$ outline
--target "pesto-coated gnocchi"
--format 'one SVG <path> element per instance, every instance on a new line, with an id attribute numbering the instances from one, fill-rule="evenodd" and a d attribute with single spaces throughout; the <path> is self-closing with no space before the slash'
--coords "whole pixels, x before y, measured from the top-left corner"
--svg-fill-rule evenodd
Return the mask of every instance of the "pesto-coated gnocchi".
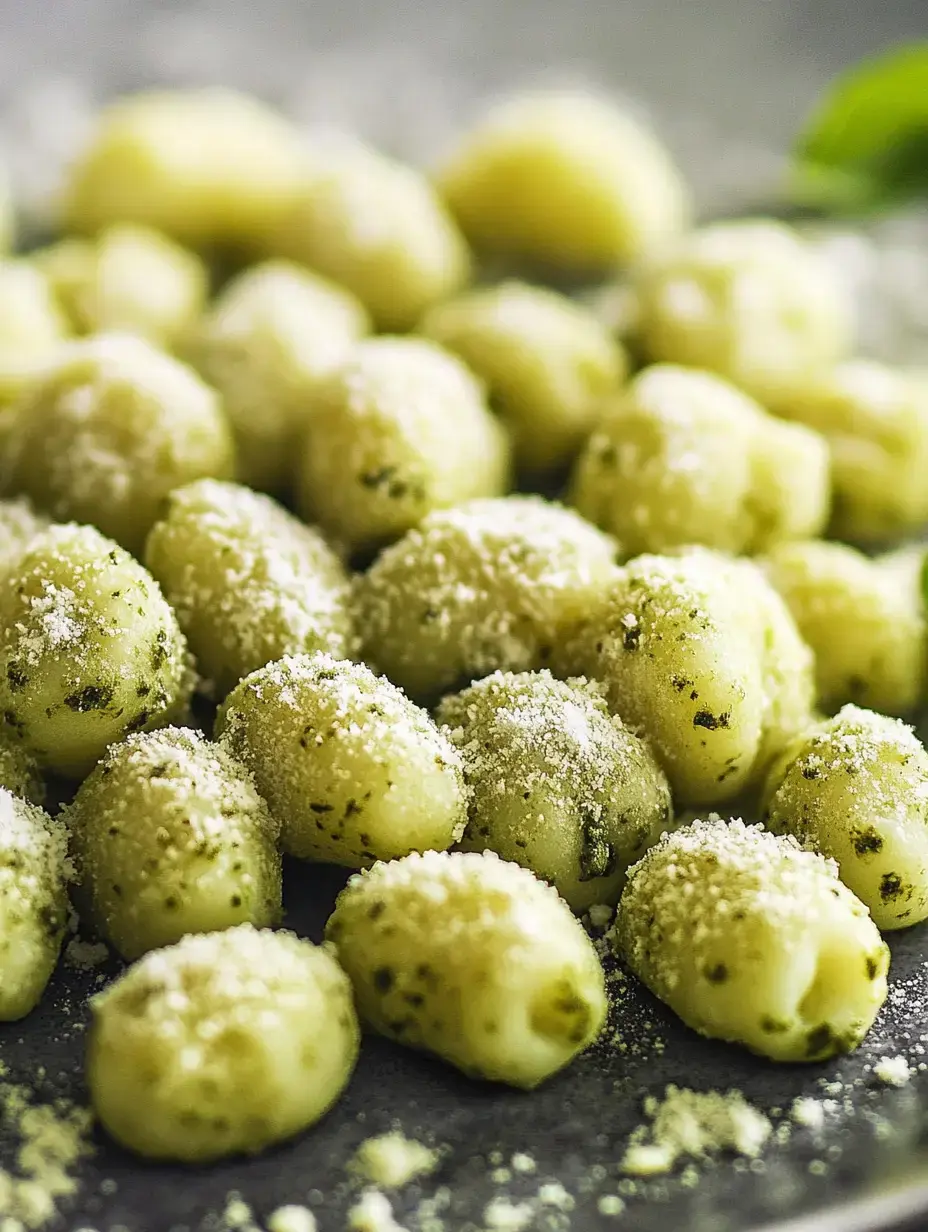
<path id="1" fill-rule="evenodd" d="M 889 952 L 865 907 L 838 878 L 835 865 L 794 842 L 741 822 L 698 821 L 663 838 L 631 871 L 611 936 L 616 948 L 643 982 L 693 1029 L 705 1035 L 736 1042 L 774 1060 L 789 1062 L 820 1061 L 855 1048 L 863 1040 L 886 996 Z"/>
<path id="2" fill-rule="evenodd" d="M 817 697 L 821 708 L 831 712 L 849 701 L 897 716 L 912 713 L 922 702 L 928 675 L 927 632 L 919 581 L 925 549 L 908 549 L 872 559 L 846 544 L 814 540 L 777 545 L 762 563 L 769 580 L 785 600 L 801 634 L 814 653 Z"/>
<path id="3" fill-rule="evenodd" d="M 542 287 L 513 281 L 475 290 L 433 308 L 420 324 L 421 332 L 460 356 L 485 383 L 490 401 L 512 434 L 515 462 L 528 475 L 543 475 L 570 461 L 601 415 L 603 398 L 617 389 L 626 374 L 627 360 L 623 349 L 591 311 L 566 296 Z"/>
<path id="4" fill-rule="evenodd" d="M 268 252 L 302 263 L 351 291 L 367 307 L 379 330 L 400 332 L 413 328 L 422 313 L 432 304 L 453 294 L 469 280 L 470 256 L 460 232 L 427 179 L 421 173 L 360 144 L 318 142 L 311 148 L 311 165 L 295 205 L 269 240 Z"/>
<path id="5" fill-rule="evenodd" d="M 827 521 L 830 504 L 829 450 L 823 437 L 801 426 L 777 421 L 748 396 L 716 375 L 662 363 L 643 370 L 622 393 L 611 399 L 574 468 L 569 499 L 584 516 L 615 535 L 629 553 L 658 552 L 694 542 L 734 553 L 753 553 L 776 541 L 821 532 Z"/>
<path id="6" fill-rule="evenodd" d="M 15 370 L 29 371 L 32 364 L 46 359 L 70 332 L 67 320 L 56 300 L 50 280 L 41 270 L 25 259 L 0 260 L 0 360 L 5 368 L 13 366 Z"/>
<path id="7" fill-rule="evenodd" d="M 163 590 L 187 638 L 205 690 L 221 699 L 248 673 L 286 655 L 321 650 L 343 659 L 355 651 L 347 575 L 337 556 L 316 530 L 302 523 L 268 497 L 241 486 L 207 479 L 177 489 L 168 497 L 162 519 L 155 524 L 147 540 L 145 562 Z"/>
<path id="8" fill-rule="evenodd" d="M 0 499 L 0 573 L 4 573 L 13 568 L 25 549 L 34 537 L 49 525 L 49 519 L 43 514 L 36 512 L 26 498 Z"/>
<path id="9" fill-rule="evenodd" d="M 296 856 L 359 868 L 377 859 L 389 859 L 430 848 L 444 849 L 460 838 L 466 823 L 466 795 L 460 755 L 426 712 L 412 703 L 400 690 L 365 667 L 319 654 L 287 657 L 250 675 L 228 696 L 217 718 L 217 731 L 226 747 L 253 772 L 258 789 L 280 822 L 283 849 Z"/>
<path id="10" fill-rule="evenodd" d="M 190 729 L 168 728 L 132 736 L 110 747 L 64 812 L 77 872 L 82 918 L 129 960 L 181 939 L 186 934 L 216 931 L 246 922 L 261 927 L 281 922 L 281 861 L 277 850 L 278 828 L 247 770 L 226 751 Z"/>
<path id="11" fill-rule="evenodd" d="M 165 725 L 185 710 L 192 684 L 185 642 L 175 617 L 150 574 L 121 548 L 92 528 L 72 525 L 53 526 L 34 537 L 13 571 L 0 577 L 0 710 L 6 735 L 25 745 L 42 767 L 76 779 L 87 774 L 111 743 L 134 731 Z"/>
<path id="12" fill-rule="evenodd" d="M 326 1113 L 346 1086 L 356 1062 L 360 1035 L 348 980 L 328 951 L 285 932 L 256 929 L 246 924 L 221 932 L 189 936 L 173 946 L 151 952 L 91 1000 L 92 1018 L 86 1058 L 86 1076 L 94 1109 L 105 1129 L 122 1145 L 146 1157 L 200 1164 L 234 1154 L 254 1154 L 309 1127 Z"/>
<path id="13" fill-rule="evenodd" d="M 412 697 L 431 704 L 443 694 L 498 669 L 520 671 L 544 667 L 562 630 L 585 611 L 592 595 L 613 575 L 616 544 L 573 512 L 535 497 L 514 496 L 496 500 L 479 500 L 430 515 L 421 526 L 384 551 L 356 584 L 355 604 L 358 626 L 369 659 Z"/>
<path id="14" fill-rule="evenodd" d="M 547 673 L 496 673 L 441 702 L 436 715 L 461 753 L 469 794 L 469 822 L 461 846 L 470 851 L 490 850 L 525 867 L 550 883 L 576 912 L 595 904 L 617 902 L 624 884 L 626 870 L 665 830 L 672 814 L 669 783 L 646 744 L 609 713 L 599 689 L 585 681 L 560 682 Z"/>
<path id="15" fill-rule="evenodd" d="M 151 226 L 187 244 L 254 247 L 273 230 L 302 187 L 306 171 L 305 141 L 297 128 L 259 101 L 227 89 L 150 90 L 118 99 L 102 111 L 90 140 L 73 165 L 65 191 L 63 220 L 67 227 L 81 233 L 94 233 L 112 224 L 125 222 Z"/>
<path id="16" fill-rule="evenodd" d="M 656 252 L 641 264 L 635 275 L 637 344 L 651 361 L 675 363 L 716 372 L 775 410 L 780 399 L 794 384 L 808 380 L 849 353 L 852 339 L 851 321 L 840 287 L 824 259 L 788 225 L 763 218 L 713 224 L 692 232 Z"/>
<path id="17" fill-rule="evenodd" d="M 71 344 L 31 388 L 7 437 L 8 481 L 13 491 L 26 495 L 55 518 L 91 523 L 138 556 L 168 492 L 203 476 L 230 477 L 234 466 L 234 449 L 230 430 L 215 393 L 189 368 L 138 338 L 127 335 L 101 335 Z"/>
<path id="18" fill-rule="evenodd" d="M 510 449 L 505 431 L 488 409 L 479 383 L 458 359 L 424 338 L 378 338 L 360 343 L 346 363 L 317 386 L 309 405 L 297 469 L 297 508 L 307 521 L 316 522 L 349 552 L 366 553 L 401 536 L 434 510 L 453 506 L 472 498 L 502 495 L 508 487 Z"/>
<path id="19" fill-rule="evenodd" d="M 517 96 L 492 109 L 464 138 L 438 174 L 439 187 L 468 238 L 476 246 L 578 274 L 610 269 L 666 243 L 686 226 L 690 211 L 689 194 L 673 162 L 656 138 L 632 116 L 601 99 L 576 92 L 554 91 Z"/>
<path id="20" fill-rule="evenodd" d="M 19 1020 L 36 1006 L 56 965 L 69 916 L 67 850 L 67 834 L 61 822 L 4 788 L 0 788 L 0 1021 Z"/>
<path id="21" fill-rule="evenodd" d="M 185 356 L 220 394 L 238 445 L 238 478 L 251 487 L 277 493 L 287 492 L 292 484 L 294 452 L 311 405 L 311 390 L 317 381 L 345 362 L 354 344 L 371 329 L 369 318 L 361 303 L 344 288 L 286 261 L 267 261 L 249 268 L 229 282 L 186 343 Z"/>
<path id="22" fill-rule="evenodd" d="M 928 464 L 928 383 L 903 370 L 867 360 L 857 359 L 839 364 L 827 372 L 794 386 L 777 404 L 777 413 L 821 432 L 828 441 L 831 452 L 834 501 L 830 532 L 836 537 L 863 544 L 880 543 L 919 529 L 928 519 L 928 485 L 924 482 Z"/>
<path id="23" fill-rule="evenodd" d="M 772 832 L 792 834 L 803 844 L 836 861 L 841 879 L 864 903 L 878 927 L 884 930 L 903 928 L 928 918 L 928 826 L 924 820 L 928 798 L 928 754 L 910 728 L 897 720 L 848 704 L 835 716 L 809 729 L 786 751 L 771 772 L 764 794 L 764 823 Z"/>
<path id="24" fill-rule="evenodd" d="M 208 289 L 208 273 L 202 259 L 153 229 L 132 224 L 114 224 L 94 239 L 64 239 L 31 257 L 49 279 L 76 332 L 83 334 L 107 332 L 130 332 L 171 350 L 202 312 Z"/>
<path id="25" fill-rule="evenodd" d="M 500 860 L 495 854 L 429 852 L 374 866 L 370 871 L 353 877 L 339 897 L 325 930 L 352 982 L 361 1019 L 377 1031 L 407 1045 L 432 1051 L 468 1074 L 531 1089 L 562 1068 L 597 1037 L 607 1010 L 602 967 L 588 935 L 557 893 L 519 865 Z"/>
<path id="26" fill-rule="evenodd" d="M 755 565 L 703 549 L 692 549 L 675 556 L 640 556 L 618 571 L 614 581 L 590 597 L 587 613 L 556 649 L 554 664 L 559 675 L 582 674 L 604 682 L 611 708 L 650 740 L 680 804 L 697 806 L 725 802 L 757 783 L 774 756 L 810 722 L 814 697 L 811 653 L 802 641 L 786 607 Z"/>

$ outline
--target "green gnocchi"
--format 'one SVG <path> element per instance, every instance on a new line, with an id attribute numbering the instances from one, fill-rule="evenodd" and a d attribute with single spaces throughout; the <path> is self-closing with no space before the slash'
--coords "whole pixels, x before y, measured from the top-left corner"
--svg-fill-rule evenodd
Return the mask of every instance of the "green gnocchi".
<path id="1" fill-rule="evenodd" d="M 768 778 L 763 799 L 763 822 L 772 832 L 791 834 L 807 846 L 835 860 L 842 881 L 864 902 L 877 926 L 884 930 L 906 927 L 928 918 L 928 828 L 924 822 L 928 793 L 928 754 L 910 728 L 899 721 L 849 704 L 834 717 L 812 727 L 785 751 Z"/>
<path id="2" fill-rule="evenodd" d="M 288 934 L 243 925 L 221 932 L 188 936 L 176 945 L 149 953 L 91 1001 L 92 1019 L 87 1045 L 86 1074 L 93 1106 L 105 1130 L 125 1147 L 152 1159 L 205 1163 L 231 1155 L 257 1153 L 311 1126 L 327 1112 L 346 1086 L 357 1059 L 360 1033 L 348 981 L 328 951 Z"/>
<path id="3" fill-rule="evenodd" d="M 597 1037 L 606 1015 L 605 981 L 599 958 L 583 928 L 557 893 L 519 865 L 500 860 L 495 854 L 428 852 L 377 865 L 351 879 L 339 898 L 325 930 L 352 982 L 361 1018 L 375 1030 L 409 1046 L 430 1050 L 470 1075 L 531 1089 L 565 1066 Z"/>
<path id="4" fill-rule="evenodd" d="M 493 850 L 503 858 L 522 865 L 553 886 L 575 911 L 618 901 L 628 869 L 663 832 L 673 816 L 668 782 L 647 745 L 609 713 L 599 689 L 585 681 L 560 682 L 546 672 L 514 674 L 498 672 L 443 700 L 435 714 L 461 753 L 469 794 L 469 823 L 460 846 L 469 851 Z"/>
<path id="5" fill-rule="evenodd" d="M 341 562 L 316 529 L 300 522 L 270 498 L 237 485 L 206 479 L 174 490 L 167 499 L 162 518 L 153 527 L 146 544 L 145 563 L 164 591 L 195 656 L 203 690 L 223 698 L 242 678 L 266 664 L 290 654 L 324 650 L 338 658 L 350 657 L 356 646 L 349 606 L 349 581 Z"/>
<path id="6" fill-rule="evenodd" d="M 0 577 L 0 711 L 6 736 L 25 745 L 42 768 L 76 779 L 85 776 L 110 744 L 131 732 L 164 725 L 185 711 L 193 683 L 184 638 L 153 577 L 124 551 L 93 528 L 70 525 L 54 526 L 34 537 L 13 571 Z"/>
<path id="7" fill-rule="evenodd" d="M 887 994 L 889 952 L 866 908 L 839 879 L 833 863 L 761 828 L 718 819 L 698 821 L 662 839 L 631 871 L 610 939 L 636 975 L 688 1025 L 701 1034 L 738 1043 L 775 1061 L 816 1062 L 855 1049 L 871 1026 Z"/>
<path id="8" fill-rule="evenodd" d="M 466 795 L 460 755 L 426 712 L 412 703 L 399 689 L 364 666 L 318 654 L 287 657 L 246 677 L 228 696 L 217 718 L 217 731 L 224 745 L 253 772 L 257 787 L 282 825 L 281 839 L 284 850 L 296 856 L 359 868 L 378 859 L 390 859 L 415 851 L 447 848 L 461 836 L 466 823 Z"/>
<path id="9" fill-rule="evenodd" d="M 136 735 L 110 747 L 64 811 L 77 872 L 82 916 L 128 960 L 180 940 L 186 934 L 216 931 L 247 922 L 259 927 L 279 924 L 281 917 L 281 860 L 276 846 L 280 828 L 256 790 L 249 772 L 226 751 L 190 729 L 169 728 Z"/>

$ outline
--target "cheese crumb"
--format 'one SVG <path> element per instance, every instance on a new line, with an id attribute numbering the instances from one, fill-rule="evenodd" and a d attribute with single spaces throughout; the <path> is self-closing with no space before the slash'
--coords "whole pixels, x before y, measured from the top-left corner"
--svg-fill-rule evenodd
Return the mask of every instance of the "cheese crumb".
<path id="1" fill-rule="evenodd" d="M 905 1056 L 899 1055 L 894 1057 L 882 1057 L 874 1067 L 873 1072 L 878 1080 L 888 1086 L 899 1087 L 906 1085 L 911 1077 L 911 1070 Z"/>
<path id="2" fill-rule="evenodd" d="M 103 964 L 109 957 L 109 949 L 105 943 L 91 943 L 74 938 L 68 944 L 64 953 L 64 959 L 67 966 L 78 969 L 89 970 Z"/>
<path id="3" fill-rule="evenodd" d="M 704 1158 L 710 1154 L 728 1151 L 741 1156 L 756 1157 L 771 1134 L 772 1126 L 768 1118 L 745 1101 L 738 1091 L 699 1093 L 688 1089 L 667 1086 L 663 1101 L 648 1096 L 643 1108 L 651 1122 L 650 1126 L 643 1126 L 634 1132 L 621 1162 L 621 1171 L 635 1175 L 653 1175 L 669 1171 L 681 1157 Z"/>
<path id="4" fill-rule="evenodd" d="M 276 1209 L 269 1217 L 267 1223 L 267 1232 L 316 1232 L 317 1226 L 315 1216 L 307 1207 L 296 1205 L 287 1205 Z"/>
<path id="5" fill-rule="evenodd" d="M 597 1202 L 597 1209 L 599 1213 L 605 1216 L 618 1216 L 624 1211 L 625 1207 L 624 1200 L 616 1195 L 609 1194 L 600 1196 Z"/>
<path id="6" fill-rule="evenodd" d="M 399 1131 L 368 1139 L 362 1143 L 349 1165 L 349 1169 L 378 1186 L 391 1189 L 400 1188 L 419 1176 L 431 1173 L 436 1168 L 439 1158 L 438 1153 L 417 1141 L 408 1139 Z"/>
<path id="7" fill-rule="evenodd" d="M 521 1232 L 531 1222 L 535 1212 L 531 1203 L 514 1203 L 502 1196 L 492 1200 L 484 1209 L 483 1216 L 486 1227 L 494 1232 Z"/>
<path id="8" fill-rule="evenodd" d="M 395 1220 L 390 1200 L 382 1193 L 373 1188 L 365 1191 L 348 1212 L 346 1225 L 350 1232 L 406 1232 L 406 1229 Z"/>
<path id="9" fill-rule="evenodd" d="M 605 930 L 610 924 L 613 918 L 614 912 L 614 908 L 606 904 L 594 904 L 589 907 L 588 914 L 591 926 L 599 930 Z"/>
<path id="10" fill-rule="evenodd" d="M 528 1174 L 536 1171 L 536 1164 L 534 1158 L 530 1155 L 520 1152 L 516 1152 L 511 1159 L 511 1164 L 512 1170 L 518 1173 Z"/>
<path id="11" fill-rule="evenodd" d="M 790 1117 L 797 1124 L 816 1130 L 822 1128 L 825 1118 L 825 1111 L 824 1106 L 821 1102 L 809 1097 L 797 1097 L 791 1106 Z"/>

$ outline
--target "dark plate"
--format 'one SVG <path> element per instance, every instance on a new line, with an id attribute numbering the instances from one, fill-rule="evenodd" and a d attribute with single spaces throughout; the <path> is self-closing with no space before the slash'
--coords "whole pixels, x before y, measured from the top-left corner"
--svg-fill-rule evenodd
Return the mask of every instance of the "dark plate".
<path id="1" fill-rule="evenodd" d="M 928 933 L 917 928 L 894 939 L 893 994 L 871 1037 L 859 1054 L 824 1067 L 772 1067 L 736 1050 L 696 1039 L 642 992 L 624 986 L 613 1009 L 629 1048 L 623 1053 L 606 1042 L 540 1091 L 528 1096 L 466 1081 L 450 1069 L 375 1039 L 366 1040 L 358 1070 L 344 1099 L 315 1131 L 261 1159 L 196 1171 L 144 1166 L 100 1139 L 96 1156 L 81 1172 L 81 1190 L 59 1227 L 150 1232 L 200 1228 L 238 1190 L 260 1217 L 286 1202 L 310 1202 L 325 1232 L 341 1228 L 352 1194 L 343 1168 L 360 1140 L 398 1124 L 406 1133 L 447 1149 L 438 1173 L 395 1199 L 398 1219 L 410 1221 L 420 1199 L 447 1185 L 453 1198 L 443 1216 L 448 1232 L 482 1224 L 485 1204 L 498 1194 L 534 1201 L 544 1180 L 559 1180 L 576 1202 L 573 1211 L 540 1208 L 537 1226 L 632 1229 L 638 1232 L 740 1232 L 765 1227 L 847 1232 L 928 1228 L 928 1075 L 888 1090 L 870 1072 L 877 1059 L 901 1053 L 917 1065 L 928 1026 Z M 0 127 L 25 178 L 66 145 L 80 100 L 159 81 L 226 81 L 252 89 L 305 115 L 352 124 L 400 153 L 429 157 L 478 97 L 513 86 L 551 80 L 600 84 L 645 99 L 695 183 L 706 211 L 763 197 L 789 135 L 825 78 L 852 59 L 906 37 L 928 34 L 924 0 L 493 0 L 193 0 L 186 4 L 100 0 L 0 0 Z M 795 1126 L 788 1144 L 774 1144 L 755 1167 L 729 1161 L 701 1168 L 695 1188 L 677 1179 L 649 1182 L 617 1220 L 598 1213 L 597 1198 L 617 1192 L 622 1144 L 641 1119 L 642 1095 L 661 1092 L 669 1082 L 701 1089 L 738 1087 L 760 1107 L 786 1109 L 800 1093 L 831 1101 L 822 1133 Z M 26 1081 L 44 1066 L 37 1093 L 83 1099 L 81 1025 L 98 973 L 61 970 L 32 1018 L 0 1030 L 0 1052 L 13 1080 Z M 289 923 L 315 939 L 343 877 L 330 869 L 288 869 Z M 494 1151 L 506 1166 L 515 1151 L 533 1155 L 538 1171 L 505 1183 L 492 1180 Z"/>

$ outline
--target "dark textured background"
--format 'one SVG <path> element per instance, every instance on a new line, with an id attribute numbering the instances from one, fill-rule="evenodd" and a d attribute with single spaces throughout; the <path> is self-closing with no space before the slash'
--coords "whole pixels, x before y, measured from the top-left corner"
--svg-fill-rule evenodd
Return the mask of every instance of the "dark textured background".
<path id="1" fill-rule="evenodd" d="M 920 1035 L 928 1032 L 924 928 L 895 939 L 894 999 L 861 1054 L 823 1068 L 769 1067 L 734 1050 L 695 1039 L 644 995 L 623 997 L 616 1014 L 627 1017 L 629 1039 L 666 1039 L 664 1056 L 643 1045 L 625 1056 L 602 1047 L 533 1096 L 487 1088 L 380 1041 L 368 1041 L 347 1097 L 317 1130 L 260 1160 L 197 1172 L 143 1166 L 104 1144 L 83 1174 L 82 1195 L 60 1227 L 149 1232 L 199 1228 L 235 1188 L 263 1215 L 281 1203 L 311 1200 L 324 1232 L 341 1228 L 350 1197 L 343 1166 L 360 1140 L 397 1122 L 406 1132 L 449 1148 L 439 1174 L 395 1203 L 401 1220 L 438 1184 L 451 1185 L 455 1202 L 445 1221 L 450 1232 L 480 1224 L 484 1203 L 501 1189 L 517 1199 L 537 1192 L 539 1181 L 558 1177 L 577 1198 L 572 1227 L 663 1232 L 740 1232 L 865 1196 L 876 1206 L 837 1211 L 800 1227 L 842 1232 L 878 1227 L 928 1228 L 928 1162 L 922 1167 L 928 1081 L 920 1077 L 898 1092 L 881 1089 L 867 1069 L 880 1057 L 901 1051 L 916 1061 Z M 706 211 L 760 196 L 776 173 L 779 153 L 824 80 L 848 61 L 907 37 L 928 34 L 928 4 L 914 0 L 640 0 L 458 0 L 446 3 L 379 0 L 153 3 L 130 0 L 1 0 L 0 5 L 0 133 L 25 193 L 42 191 L 51 168 L 80 131 L 86 103 L 118 90 L 156 82 L 226 81 L 255 90 L 307 119 L 354 125 L 389 147 L 417 158 L 430 158 L 478 99 L 514 85 L 581 81 L 628 93 L 646 104 L 694 181 Z M 623 1142 L 640 1118 L 641 1095 L 675 1082 L 700 1088 L 739 1086 L 763 1107 L 786 1106 L 800 1092 L 822 1096 L 820 1081 L 852 1081 L 849 1110 L 830 1116 L 824 1138 L 798 1129 L 790 1146 L 771 1150 L 761 1173 L 727 1164 L 706 1171 L 697 1189 L 659 1182 L 649 1202 L 632 1201 L 619 1221 L 597 1215 L 596 1197 L 614 1191 Z M 60 972 L 41 1008 L 27 1023 L 0 1029 L 0 1054 L 17 1080 L 44 1065 L 40 1092 L 82 1098 L 80 1063 L 83 1002 L 96 974 Z M 316 937 L 340 877 L 326 870 L 298 870 L 287 883 L 292 926 Z M 538 1174 L 499 1188 L 489 1181 L 485 1157 L 528 1150 L 538 1160 Z M 607 1180 L 587 1184 L 595 1164 L 606 1167 Z"/>

